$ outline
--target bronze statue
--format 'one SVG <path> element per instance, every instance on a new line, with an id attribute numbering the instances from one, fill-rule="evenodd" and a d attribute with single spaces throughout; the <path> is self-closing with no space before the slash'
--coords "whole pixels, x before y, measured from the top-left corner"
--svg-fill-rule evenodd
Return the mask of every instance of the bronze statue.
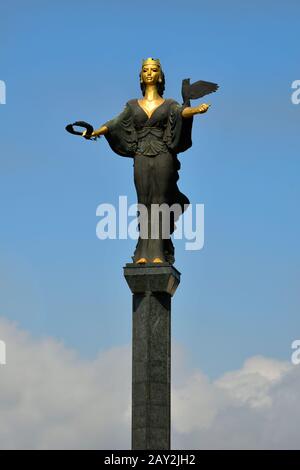
<path id="1" fill-rule="evenodd" d="M 80 134 L 87 139 L 95 139 L 104 135 L 113 151 L 119 155 L 134 158 L 134 181 L 138 200 L 138 204 L 142 204 L 148 209 L 148 237 L 143 239 L 140 235 L 133 257 L 133 261 L 140 264 L 150 262 L 159 263 L 166 262 L 170 264 L 174 264 L 174 248 L 171 237 L 176 227 L 175 222 L 179 218 L 171 214 L 169 236 L 164 238 L 160 229 L 158 238 L 151 238 L 151 212 L 153 204 L 166 204 L 170 207 L 175 204 L 179 204 L 182 214 L 189 204 L 188 198 L 179 191 L 177 184 L 180 165 L 177 154 L 186 150 L 192 146 L 191 136 L 193 115 L 206 113 L 210 104 L 201 104 L 195 107 L 190 107 L 190 99 L 196 99 L 217 90 L 218 84 L 202 81 L 190 84 L 189 79 L 183 80 L 182 87 L 183 105 L 172 99 L 164 99 L 165 78 L 159 59 L 149 58 L 143 61 L 140 73 L 140 82 L 143 98 L 129 100 L 121 114 L 95 130 L 87 123 L 80 121 L 66 127 L 69 132 Z M 82 134 L 73 130 L 73 125 L 83 126 L 87 129 Z"/>

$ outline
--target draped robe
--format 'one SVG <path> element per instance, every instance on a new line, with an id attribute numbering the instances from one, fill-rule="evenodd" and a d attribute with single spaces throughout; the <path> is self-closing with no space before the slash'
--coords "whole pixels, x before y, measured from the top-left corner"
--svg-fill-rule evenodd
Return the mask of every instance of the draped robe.
<path id="1" fill-rule="evenodd" d="M 174 247 L 170 236 L 176 228 L 175 223 L 179 216 L 178 213 L 170 216 L 170 230 L 168 234 L 163 236 L 160 226 L 158 238 L 151 238 L 151 213 L 153 204 L 166 204 L 170 207 L 174 204 L 179 204 L 182 214 L 189 204 L 189 199 L 178 189 L 177 182 L 179 178 L 178 172 L 180 165 L 177 154 L 186 150 L 192 146 L 191 135 L 193 118 L 182 118 L 183 107 L 173 99 L 165 99 L 152 113 L 150 118 L 140 105 L 137 99 L 132 99 L 127 102 L 123 111 L 118 116 L 104 124 L 109 129 L 105 136 L 112 150 L 118 155 L 133 158 L 134 162 L 134 181 L 138 200 L 138 204 L 144 204 L 148 210 L 148 238 L 141 238 L 141 232 L 133 257 L 134 262 L 141 258 L 146 258 L 149 262 L 158 257 L 170 264 L 174 264 Z M 162 225 L 162 220 L 158 223 Z"/>

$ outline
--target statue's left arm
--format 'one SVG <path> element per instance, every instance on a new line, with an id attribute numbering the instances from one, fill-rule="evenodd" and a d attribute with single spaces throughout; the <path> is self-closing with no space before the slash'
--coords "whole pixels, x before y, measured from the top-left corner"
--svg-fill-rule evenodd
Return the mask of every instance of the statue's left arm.
<path id="1" fill-rule="evenodd" d="M 194 115 L 206 113 L 209 108 L 212 105 L 204 103 L 200 105 L 195 107 L 186 107 L 182 110 L 182 114 L 181 112 L 183 118 L 190 118 L 194 116 Z"/>

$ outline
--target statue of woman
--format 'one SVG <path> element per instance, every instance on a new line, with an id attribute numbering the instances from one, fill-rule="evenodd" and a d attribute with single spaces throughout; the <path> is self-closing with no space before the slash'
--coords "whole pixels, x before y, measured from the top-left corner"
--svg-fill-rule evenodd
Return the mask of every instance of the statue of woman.
<path id="1" fill-rule="evenodd" d="M 193 115 L 206 113 L 210 105 L 204 104 L 191 108 L 189 99 L 202 96 L 216 90 L 218 85 L 207 82 L 200 82 L 190 85 L 188 79 L 184 80 L 182 90 L 184 101 L 183 106 L 172 99 L 164 99 L 165 78 L 159 59 L 149 58 L 143 61 L 140 76 L 140 82 L 143 98 L 129 100 L 121 114 L 106 123 L 88 135 L 86 130 L 82 135 L 86 138 L 95 138 L 104 135 L 113 151 L 119 155 L 134 158 L 134 181 L 139 205 L 143 204 L 147 209 L 148 237 L 144 238 L 140 235 L 132 260 L 140 264 L 150 262 L 159 263 L 166 262 L 170 264 L 174 264 L 174 248 L 171 237 L 176 227 L 175 223 L 179 216 L 170 216 L 170 227 L 168 236 L 162 234 L 160 218 L 159 238 L 152 238 L 151 225 L 151 215 L 154 205 L 168 204 L 168 208 L 177 203 L 181 209 L 181 214 L 189 206 L 189 199 L 179 191 L 177 184 L 180 165 L 177 154 L 186 150 L 192 146 L 191 135 Z"/>

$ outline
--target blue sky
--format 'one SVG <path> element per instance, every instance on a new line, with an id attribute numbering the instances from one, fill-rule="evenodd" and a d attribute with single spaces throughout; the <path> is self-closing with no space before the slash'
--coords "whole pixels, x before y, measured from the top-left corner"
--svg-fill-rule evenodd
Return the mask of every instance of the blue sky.
<path id="1" fill-rule="evenodd" d="M 190 354 L 190 362 L 212 377 L 238 367 L 250 356 L 259 354 L 281 360 L 290 360 L 291 342 L 300 336 L 299 301 L 299 152 L 300 148 L 299 129 L 300 106 L 291 103 L 291 82 L 300 78 L 298 49 L 300 4 L 295 1 L 212 2 L 192 1 L 139 2 L 101 1 L 20 2 L 12 0 L 1 7 L 0 30 L 0 77 L 7 85 L 7 104 L 0 106 L 0 189 L 1 211 L 0 251 L 0 315 L 17 323 L 37 337 L 53 336 L 79 352 L 82 357 L 92 358 L 101 350 L 131 343 L 131 296 L 122 274 L 122 268 L 130 259 L 136 242 L 130 240 L 99 241 L 96 237 L 96 208 L 101 202 L 117 203 L 119 195 L 127 195 L 131 203 L 135 202 L 132 161 L 113 154 L 104 138 L 93 144 L 67 134 L 64 129 L 66 124 L 82 118 L 98 126 L 120 112 L 128 99 L 140 96 L 138 73 L 142 59 L 149 56 L 160 57 L 166 77 L 166 96 L 180 101 L 181 79 L 188 77 L 218 82 L 221 89 L 206 100 L 213 104 L 208 113 L 195 118 L 192 149 L 181 155 L 180 187 L 192 202 L 205 204 L 205 245 L 202 251 L 184 251 L 184 241 L 176 241 L 176 267 L 182 274 L 182 282 L 173 300 L 172 323 L 173 340 L 182 344 Z"/>

